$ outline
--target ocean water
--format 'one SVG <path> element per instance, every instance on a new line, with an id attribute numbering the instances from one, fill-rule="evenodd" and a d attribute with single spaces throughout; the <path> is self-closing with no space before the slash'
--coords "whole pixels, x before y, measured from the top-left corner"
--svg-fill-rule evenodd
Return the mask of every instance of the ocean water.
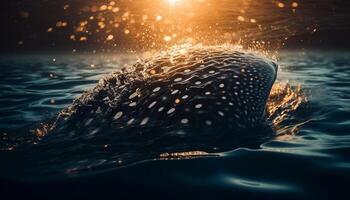
<path id="1" fill-rule="evenodd" d="M 121 54 L 117 55 L 63 54 L 7 55 L 0 56 L 0 183 L 3 197 L 61 198 L 65 196 L 91 198 L 181 198 L 216 199 L 293 199 L 297 198 L 324 199 L 346 198 L 350 181 L 350 58 L 349 52 L 323 51 L 285 51 L 280 53 L 278 79 L 272 92 L 267 115 L 277 136 L 254 147 L 235 148 L 229 151 L 206 154 L 199 152 L 142 160 L 126 165 L 120 160 L 113 161 L 101 159 L 102 152 L 109 150 L 101 148 L 101 152 L 92 152 L 90 157 L 79 158 L 79 153 L 72 158 L 55 162 L 55 158 L 40 161 L 31 159 L 36 152 L 28 148 L 25 157 L 16 149 L 36 143 L 40 143 L 32 130 L 56 116 L 58 112 L 69 105 L 86 90 L 93 88 L 101 77 L 136 61 L 137 55 Z M 47 151 L 56 152 L 55 148 Z M 77 146 L 82 145 L 77 141 Z"/>

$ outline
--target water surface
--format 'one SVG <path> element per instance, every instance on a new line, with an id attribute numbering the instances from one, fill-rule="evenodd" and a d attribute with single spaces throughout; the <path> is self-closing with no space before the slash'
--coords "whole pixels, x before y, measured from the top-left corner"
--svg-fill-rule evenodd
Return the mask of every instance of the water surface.
<path id="1" fill-rule="evenodd" d="M 0 79 L 0 130 L 1 136 L 0 169 L 1 185 L 7 189 L 6 195 L 13 195 L 13 191 L 20 190 L 31 197 L 43 197 L 54 194 L 58 197 L 63 194 L 58 193 L 57 188 L 67 189 L 73 197 L 141 197 L 146 194 L 155 197 L 172 197 L 180 195 L 192 198 L 218 199 L 223 198 L 258 198 L 274 199 L 297 198 L 325 199 L 339 197 L 347 194 L 347 188 L 350 181 L 350 86 L 350 56 L 349 52 L 311 51 L 307 52 L 285 51 L 280 54 L 280 70 L 278 76 L 278 84 L 288 83 L 293 86 L 300 85 L 307 98 L 307 102 L 300 105 L 295 109 L 291 109 L 293 101 L 287 101 L 277 113 L 281 117 L 285 109 L 287 116 L 276 126 L 276 130 L 281 136 L 264 143 L 257 148 L 240 148 L 207 156 L 190 159 L 166 159 L 148 160 L 125 166 L 118 159 L 112 162 L 96 158 L 97 154 L 91 154 L 91 158 L 71 160 L 63 165 L 46 165 L 42 174 L 30 168 L 31 164 L 26 165 L 30 157 L 23 160 L 16 152 L 16 148 L 25 142 L 33 142 L 33 135 L 30 131 L 49 119 L 54 117 L 84 91 L 93 88 L 101 77 L 128 64 L 135 63 L 136 55 L 39 55 L 1 56 L 0 63 L 1 70 Z M 37 193 L 31 193 L 35 188 L 41 188 Z M 277 119 L 275 115 L 272 119 Z"/>

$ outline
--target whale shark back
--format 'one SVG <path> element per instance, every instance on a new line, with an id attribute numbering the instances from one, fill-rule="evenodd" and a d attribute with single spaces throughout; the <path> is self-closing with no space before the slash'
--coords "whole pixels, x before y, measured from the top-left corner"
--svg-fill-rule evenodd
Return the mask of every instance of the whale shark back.
<path id="1" fill-rule="evenodd" d="M 109 75 L 99 81 L 98 85 L 93 89 L 84 93 L 81 97 L 75 100 L 71 106 L 61 112 L 48 133 L 42 140 L 43 145 L 52 143 L 67 146 L 73 146 L 77 143 L 88 146 L 109 144 L 115 147 L 119 153 L 146 150 L 160 152 L 175 150 L 175 146 L 180 147 L 180 150 L 217 146 L 219 140 L 232 140 L 239 144 L 243 137 L 249 135 L 247 130 L 266 126 L 264 113 L 266 102 L 273 84 L 276 78 L 277 65 L 266 59 L 251 53 L 243 52 L 228 48 L 208 47 L 206 48 L 191 48 L 184 51 L 169 51 L 147 60 L 140 61 L 134 65 Z"/>

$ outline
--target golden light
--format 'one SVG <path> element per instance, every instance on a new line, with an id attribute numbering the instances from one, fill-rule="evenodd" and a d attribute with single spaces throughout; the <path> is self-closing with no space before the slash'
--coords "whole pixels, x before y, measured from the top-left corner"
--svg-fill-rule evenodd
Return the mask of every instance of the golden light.
<path id="1" fill-rule="evenodd" d="M 165 36 L 163 37 L 165 38 L 163 38 L 165 42 L 167 42 L 171 41 L 172 37 L 167 35 Z"/>
<path id="2" fill-rule="evenodd" d="M 110 34 L 111 35 L 108 35 L 106 39 L 109 40 L 113 40 L 114 36 Z"/>
<path id="3" fill-rule="evenodd" d="M 181 0 L 166 0 L 168 3 L 173 4 L 177 3 Z"/>

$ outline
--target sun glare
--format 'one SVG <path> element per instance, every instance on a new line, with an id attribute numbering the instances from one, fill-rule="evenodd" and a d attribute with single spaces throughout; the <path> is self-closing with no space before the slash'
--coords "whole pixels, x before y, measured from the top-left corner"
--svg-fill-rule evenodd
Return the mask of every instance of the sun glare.
<path id="1" fill-rule="evenodd" d="M 181 0 L 166 0 L 168 3 L 173 4 L 177 3 Z"/>

